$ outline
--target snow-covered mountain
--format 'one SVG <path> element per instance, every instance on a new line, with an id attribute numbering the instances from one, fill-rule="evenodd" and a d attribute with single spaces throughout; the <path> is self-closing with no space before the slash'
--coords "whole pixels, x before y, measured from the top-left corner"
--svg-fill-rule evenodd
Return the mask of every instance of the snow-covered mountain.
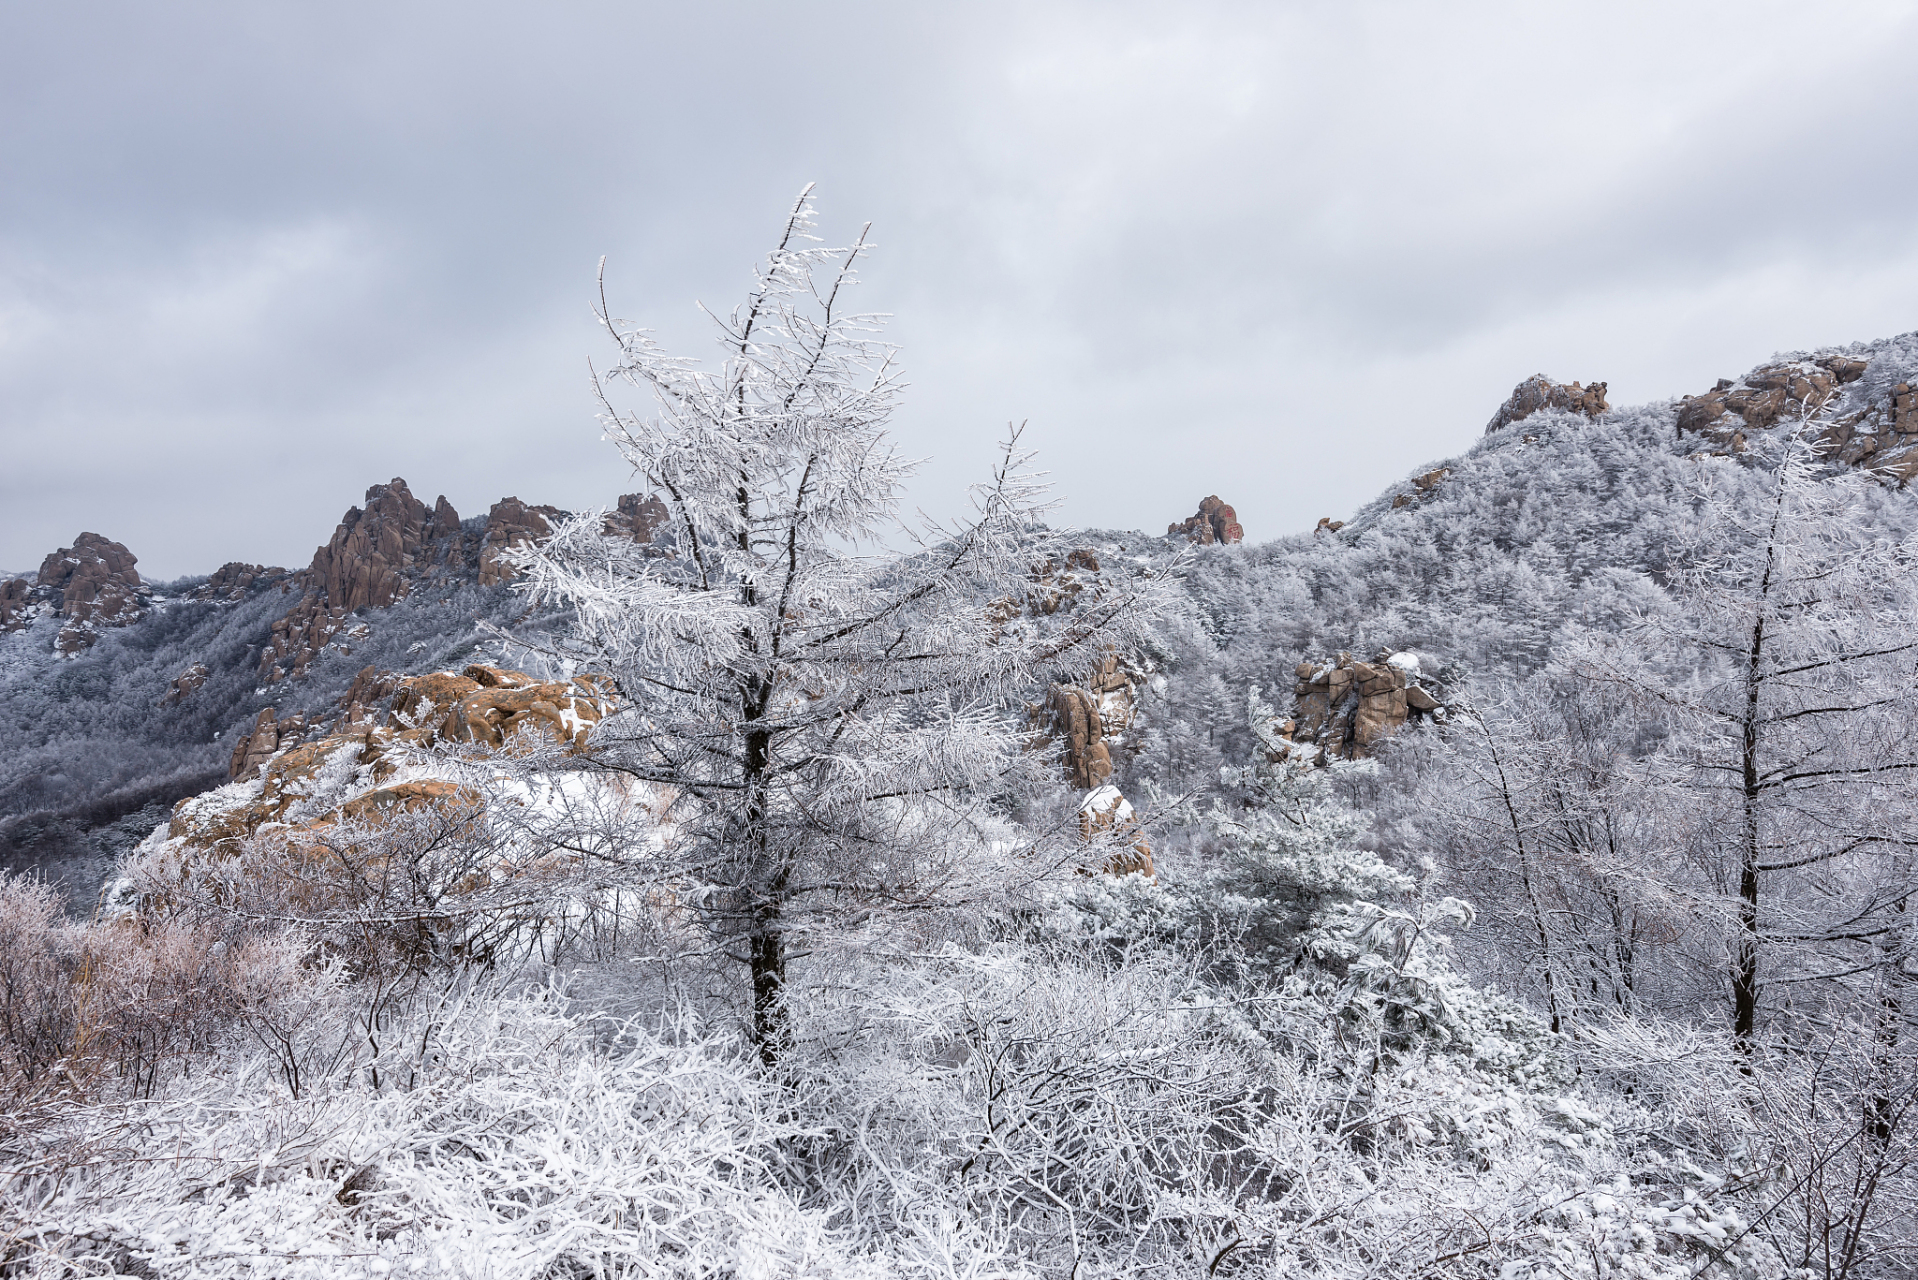
<path id="1" fill-rule="evenodd" d="M 1128 694 L 1140 712 L 1113 729 L 1117 784 L 1199 789 L 1251 744 L 1240 708 L 1255 685 L 1287 712 L 1310 692 L 1301 665 L 1403 652 L 1421 654 L 1428 684 L 1515 681 L 1543 668 L 1571 634 L 1620 628 L 1661 593 L 1674 531 L 1694 518 L 1700 468 L 1716 468 L 1718 484 L 1757 500 L 1763 481 L 1744 461 L 1762 440 L 1812 424 L 1834 467 L 1872 468 L 1885 479 L 1867 498 L 1888 535 L 1910 531 L 1918 515 L 1904 482 L 1918 464 L 1918 333 L 1873 342 L 1783 355 L 1701 394 L 1614 410 L 1603 389 L 1530 378 L 1497 410 L 1484 437 L 1461 457 L 1421 460 L 1358 512 L 1261 545 L 1238 545 L 1235 511 L 1215 498 L 1165 536 L 1198 544 L 1181 580 L 1185 606 L 1163 629 L 1160 650 L 1140 656 Z M 264 711 L 317 735 L 363 670 L 415 674 L 493 657 L 486 627 L 548 627 L 553 618 L 526 618 L 501 551 L 542 535 L 562 512 L 505 498 L 485 516 L 462 520 L 443 497 L 430 508 L 400 479 L 372 486 L 301 571 L 238 563 L 169 584 L 143 583 L 127 548 L 89 532 L 38 571 L 0 582 L 0 713 L 14 729 L 0 755 L 0 863 L 96 885 L 115 855 L 159 822 L 173 803 L 230 777 L 235 749 Z M 1138 531 L 1086 531 L 1083 545 L 1115 567 L 1164 540 Z M 608 524 L 649 539 L 663 511 L 641 495 L 624 495 Z M 1229 496 L 1256 507 L 1257 491 Z"/>

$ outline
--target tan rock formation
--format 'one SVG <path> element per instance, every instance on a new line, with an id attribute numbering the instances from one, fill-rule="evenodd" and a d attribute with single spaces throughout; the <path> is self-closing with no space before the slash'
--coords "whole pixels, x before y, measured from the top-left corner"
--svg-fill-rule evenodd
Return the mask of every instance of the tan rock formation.
<path id="1" fill-rule="evenodd" d="M 64 622 L 55 644 L 62 654 L 74 654 L 93 645 L 99 629 L 128 625 L 142 617 L 147 594 L 135 569 L 136 559 L 125 546 L 88 531 L 81 534 L 72 548 L 63 548 L 49 555 L 40 567 L 36 586 L 58 593 L 57 611 Z"/>
<path id="2" fill-rule="evenodd" d="M 1578 383 L 1559 384 L 1541 374 L 1536 374 L 1519 384 L 1496 413 L 1486 429 L 1486 435 L 1543 410 L 1552 409 L 1583 414 L 1589 418 L 1595 418 L 1609 409 L 1606 397 L 1607 383 L 1597 382 L 1585 388 Z"/>
<path id="3" fill-rule="evenodd" d="M 1111 841 L 1119 845 L 1109 855 L 1102 869 L 1105 874 L 1121 876 L 1137 871 L 1149 879 L 1156 879 L 1151 843 L 1133 810 L 1116 786 L 1104 785 L 1091 791 L 1082 801 L 1079 811 L 1079 829 L 1082 840 L 1089 842 L 1096 840 Z"/>
<path id="4" fill-rule="evenodd" d="M 1346 522 L 1334 520 L 1329 517 L 1321 517 L 1313 532 L 1334 533 L 1343 528 Z"/>
<path id="5" fill-rule="evenodd" d="M 552 524 L 567 514 L 551 506 L 528 506 L 515 497 L 507 497 L 494 504 L 489 512 L 479 556 L 479 583 L 483 586 L 499 585 L 517 576 L 517 570 L 502 558 L 502 553 L 548 535 L 552 532 Z"/>
<path id="6" fill-rule="evenodd" d="M 210 673 L 208 667 L 203 663 L 194 663 L 173 680 L 168 693 L 159 701 L 161 706 L 175 705 L 185 700 L 205 684 Z"/>
<path id="7" fill-rule="evenodd" d="M 1371 663 L 1354 662 L 1349 654 L 1341 653 L 1331 663 L 1301 662 L 1295 670 L 1296 717 L 1278 727 L 1282 737 L 1316 749 L 1320 759 L 1364 757 L 1380 741 L 1417 716 L 1444 717 L 1444 706 L 1432 692 L 1418 685 L 1418 662 L 1410 655 L 1381 654 Z"/>
<path id="8" fill-rule="evenodd" d="M 1168 537 L 1183 536 L 1203 545 L 1241 543 L 1244 530 L 1237 520 L 1235 509 L 1221 500 L 1216 494 L 1202 500 L 1195 515 L 1168 527 Z"/>
<path id="9" fill-rule="evenodd" d="M 1105 786 L 1113 771 L 1112 746 L 1132 723 L 1136 713 L 1136 699 L 1132 677 L 1116 655 L 1108 654 L 1096 664 L 1083 683 L 1052 685 L 1043 704 L 1028 708 L 1028 719 L 1036 731 L 1033 747 L 1044 750 L 1059 745 L 1067 781 L 1084 790 Z"/>
<path id="10" fill-rule="evenodd" d="M 1763 365 L 1736 382 L 1722 378 L 1711 391 L 1682 399 L 1676 421 L 1680 435 L 1698 433 L 1726 447 L 1728 452 L 1743 451 L 1745 431 L 1764 431 L 1785 420 L 1815 412 L 1829 402 L 1838 387 L 1857 380 L 1865 372 L 1866 362 L 1845 356 L 1828 356 Z"/>
<path id="11" fill-rule="evenodd" d="M 440 740 L 500 748 L 522 731 L 583 751 L 589 730 L 607 711 L 608 701 L 590 677 L 570 682 L 541 681 L 524 673 L 476 664 L 464 670 L 401 678 L 367 667 L 349 693 L 348 710 L 324 736 L 308 737 L 310 726 L 300 715 L 277 721 L 273 708 L 264 709 L 235 746 L 229 774 L 237 783 L 260 777 L 259 793 L 236 803 L 216 792 L 189 798 L 176 805 L 168 833 L 205 849 L 256 834 L 263 825 L 297 819 L 307 829 L 316 829 L 346 818 L 373 820 L 401 812 L 478 802 L 475 793 L 444 780 L 415 778 L 375 786 L 318 815 L 299 818 L 292 807 L 305 799 L 311 810 L 312 785 L 329 762 L 349 752 L 348 763 L 377 785 L 394 776 L 388 750 L 401 741 L 425 746 Z M 358 698 L 377 698 L 384 687 L 393 705 L 376 711 Z"/>

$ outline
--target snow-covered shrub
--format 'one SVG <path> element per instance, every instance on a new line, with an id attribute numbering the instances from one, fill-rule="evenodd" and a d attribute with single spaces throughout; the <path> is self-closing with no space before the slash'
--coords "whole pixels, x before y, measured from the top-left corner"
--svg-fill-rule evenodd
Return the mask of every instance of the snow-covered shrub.
<path id="1" fill-rule="evenodd" d="M 111 1269 L 202 1280 L 410 1275 L 458 1277 L 1000 1277 L 1020 1274 L 977 1228 L 927 1213 L 881 1243 L 857 1241 L 834 1206 L 804 1204 L 781 1180 L 791 1144 L 816 1136 L 732 1042 L 569 1015 L 550 994 L 445 1009 L 405 1029 L 432 1049 L 412 1089 L 374 1088 L 357 1072 L 297 1099 L 255 1062 L 237 1060 L 138 1109 L 95 1107 L 70 1112 L 0 1184 L 0 1213 L 12 1226 L 7 1271 L 30 1275 L 102 1274 Z M 60 1151 L 86 1151 L 91 1159 L 62 1161 Z"/>

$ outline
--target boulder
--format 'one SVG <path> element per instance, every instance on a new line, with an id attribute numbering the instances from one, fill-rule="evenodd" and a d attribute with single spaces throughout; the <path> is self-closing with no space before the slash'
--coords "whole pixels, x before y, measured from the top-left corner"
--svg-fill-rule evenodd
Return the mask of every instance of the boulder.
<path id="1" fill-rule="evenodd" d="M 178 704 L 205 685 L 210 673 L 205 663 L 194 663 L 174 679 L 167 694 L 163 695 L 159 705 L 165 706 Z"/>
<path id="2" fill-rule="evenodd" d="M 1329 517 L 1321 517 L 1313 532 L 1334 533 L 1343 528 L 1345 522 L 1334 520 Z"/>
<path id="3" fill-rule="evenodd" d="M 1610 409 L 1606 399 L 1607 383 L 1596 382 L 1586 387 L 1577 382 L 1562 385 L 1541 374 L 1536 374 L 1518 384 L 1511 395 L 1500 407 L 1486 428 L 1488 434 L 1547 409 L 1579 414 L 1594 419 Z"/>
<path id="4" fill-rule="evenodd" d="M 1195 515 L 1168 527 L 1168 537 L 1183 536 L 1202 545 L 1240 543 L 1243 538 L 1243 528 L 1237 520 L 1235 509 L 1221 500 L 1216 494 L 1202 500 Z"/>

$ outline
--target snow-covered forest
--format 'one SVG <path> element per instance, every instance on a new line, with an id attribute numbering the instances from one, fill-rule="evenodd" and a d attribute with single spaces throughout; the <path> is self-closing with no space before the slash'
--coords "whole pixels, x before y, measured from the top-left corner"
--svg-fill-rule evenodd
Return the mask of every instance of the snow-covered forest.
<path id="1" fill-rule="evenodd" d="M 803 197 L 740 308 L 715 319 L 721 360 L 693 363 L 610 312 L 599 384 L 610 469 L 659 499 L 667 518 L 643 541 L 589 510 L 506 553 L 518 577 L 354 614 L 363 627 L 270 695 L 248 675 L 280 595 L 196 602 L 197 579 L 162 586 L 152 617 L 69 660 L 50 657 L 48 622 L 0 638 L 0 713 L 15 731 L 0 777 L 0 835 L 102 866 L 98 907 L 25 872 L 0 881 L 0 1276 L 591 1277 L 1901 1277 L 1918 1272 L 1918 958 L 1909 900 L 1918 884 L 1918 509 L 1897 477 L 1837 459 L 1832 434 L 1918 379 L 1918 334 L 1842 352 L 1849 379 L 1738 435 L 1679 430 L 1677 402 L 1589 414 L 1547 406 L 1410 475 L 1347 522 L 1253 547 L 1051 526 L 1043 476 L 1013 430 L 962 522 L 909 521 L 887 419 L 900 394 L 899 355 L 854 301 L 864 242 L 826 248 Z M 222 764 L 263 706 L 339 719 L 250 773 Z M 207 696 L 151 711 L 188 662 L 214 672 Z M 1366 729 L 1367 679 L 1397 711 L 1389 732 Z M 361 670 L 389 673 L 377 718 Z M 102 820 L 45 836 L 88 802 Z M 1091 707 L 1089 738 L 1060 708 Z"/>

